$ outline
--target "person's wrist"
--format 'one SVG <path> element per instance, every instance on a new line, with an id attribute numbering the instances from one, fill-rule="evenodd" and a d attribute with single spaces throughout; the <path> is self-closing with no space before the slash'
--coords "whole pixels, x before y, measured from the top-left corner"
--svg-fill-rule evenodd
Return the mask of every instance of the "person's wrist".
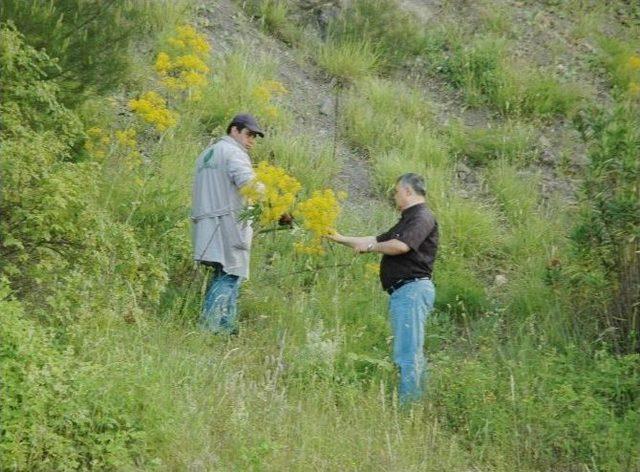
<path id="1" fill-rule="evenodd" d="M 370 243 L 367 247 L 367 252 L 372 252 L 376 245 L 376 242 L 374 242 Z"/>

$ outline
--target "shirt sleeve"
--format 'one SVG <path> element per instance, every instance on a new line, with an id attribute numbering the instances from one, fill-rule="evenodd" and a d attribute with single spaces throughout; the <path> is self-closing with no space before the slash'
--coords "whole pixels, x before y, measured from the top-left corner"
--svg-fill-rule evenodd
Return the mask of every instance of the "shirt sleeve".
<path id="1" fill-rule="evenodd" d="M 385 232 L 375 237 L 377 242 L 382 242 L 397 238 L 398 238 L 399 235 L 398 231 L 401 225 L 401 222 L 399 222 L 391 228 Z"/>
<path id="2" fill-rule="evenodd" d="M 250 161 L 248 157 L 239 153 L 231 153 L 228 159 L 227 171 L 230 179 L 237 187 L 241 187 L 246 183 L 255 177 L 255 174 Z"/>
<path id="3" fill-rule="evenodd" d="M 396 232 L 397 234 L 391 239 L 397 239 L 405 244 L 415 251 L 418 251 L 419 248 L 433 229 L 435 225 L 435 221 L 431 218 L 419 216 L 415 216 L 408 219 Z"/>

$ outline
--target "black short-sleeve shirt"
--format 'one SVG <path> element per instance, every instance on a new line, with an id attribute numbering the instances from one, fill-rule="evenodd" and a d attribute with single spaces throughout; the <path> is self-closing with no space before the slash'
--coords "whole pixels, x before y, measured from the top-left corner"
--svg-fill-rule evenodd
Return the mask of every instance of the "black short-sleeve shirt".
<path id="1" fill-rule="evenodd" d="M 380 268 L 380 277 L 383 289 L 386 290 L 399 281 L 403 279 L 427 277 L 431 278 L 438 245 L 438 225 L 433 213 L 421 202 L 404 210 L 397 224 L 386 232 L 376 237 L 377 242 L 382 242 L 394 239 L 404 242 L 411 249 L 406 253 L 394 256 L 383 255 Z"/>

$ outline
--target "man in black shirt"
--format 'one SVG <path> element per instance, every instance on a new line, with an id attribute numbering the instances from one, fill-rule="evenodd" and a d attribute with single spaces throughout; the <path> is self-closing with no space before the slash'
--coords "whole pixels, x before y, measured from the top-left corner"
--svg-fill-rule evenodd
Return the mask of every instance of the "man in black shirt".
<path id="1" fill-rule="evenodd" d="M 399 397 L 402 403 L 418 400 L 422 394 L 426 364 L 423 352 L 424 336 L 424 326 L 427 316 L 432 309 L 435 298 L 435 289 L 431 280 L 438 243 L 438 225 L 433 215 L 425 203 L 426 192 L 424 179 L 417 174 L 407 173 L 398 178 L 395 187 L 394 200 L 401 213 L 401 217 L 397 224 L 386 232 L 378 236 L 351 237 L 338 234 L 330 235 L 329 239 L 352 248 L 358 253 L 377 252 L 383 254 L 380 267 L 380 277 L 383 289 L 390 294 L 389 307 L 394 340 L 393 357 L 400 370 Z"/>

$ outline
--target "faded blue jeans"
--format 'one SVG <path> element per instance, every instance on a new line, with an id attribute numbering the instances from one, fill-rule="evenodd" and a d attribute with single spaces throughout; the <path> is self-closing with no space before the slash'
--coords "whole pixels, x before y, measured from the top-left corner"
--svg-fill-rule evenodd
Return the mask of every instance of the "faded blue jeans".
<path id="1" fill-rule="evenodd" d="M 240 277 L 225 273 L 221 264 L 217 263 L 211 264 L 212 274 L 204 301 L 200 323 L 206 329 L 216 333 L 237 334 L 237 301 L 241 279 Z"/>
<path id="2" fill-rule="evenodd" d="M 399 370 L 400 377 L 398 390 L 400 402 L 404 404 L 421 399 L 426 378 L 426 360 L 423 352 L 425 323 L 428 315 L 433 308 L 435 297 L 435 288 L 431 280 L 425 279 L 408 283 L 402 286 L 390 295 L 389 306 L 393 336 L 393 359 Z"/>

